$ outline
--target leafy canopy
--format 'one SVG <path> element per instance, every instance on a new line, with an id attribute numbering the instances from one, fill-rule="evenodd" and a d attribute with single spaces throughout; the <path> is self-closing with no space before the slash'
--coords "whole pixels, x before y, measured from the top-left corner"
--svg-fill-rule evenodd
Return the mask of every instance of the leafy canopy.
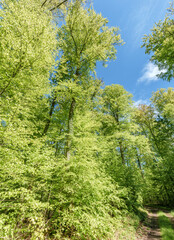
<path id="1" fill-rule="evenodd" d="M 151 61 L 154 62 L 161 70 L 165 70 L 160 73 L 159 77 L 163 78 L 165 80 L 170 81 L 173 79 L 174 75 L 174 18 L 173 20 L 174 14 L 173 3 L 171 3 L 171 5 L 169 9 L 169 13 L 165 17 L 164 21 L 160 21 L 157 23 L 155 25 L 151 31 L 151 34 L 145 36 L 143 39 L 144 44 L 141 46 L 146 48 L 146 52 L 147 54 L 151 54 L 152 52 Z"/>

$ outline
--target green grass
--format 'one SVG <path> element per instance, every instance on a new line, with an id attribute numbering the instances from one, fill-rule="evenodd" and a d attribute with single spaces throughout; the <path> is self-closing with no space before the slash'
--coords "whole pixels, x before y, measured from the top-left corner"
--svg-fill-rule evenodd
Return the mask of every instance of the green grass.
<path id="1" fill-rule="evenodd" d="M 135 240 L 136 238 L 136 230 L 138 226 L 139 222 L 139 220 L 134 217 L 130 217 L 132 216 L 128 217 L 124 217 L 126 218 L 122 219 L 122 223 L 121 223 L 119 228 L 117 225 L 117 230 L 115 236 L 115 238 L 113 239 L 120 240 L 126 240 L 124 239 Z"/>
<path id="2" fill-rule="evenodd" d="M 138 210 L 137 208 L 137 214 L 133 213 L 128 216 L 122 217 L 120 224 L 117 225 L 117 229 L 114 240 L 133 240 L 137 239 L 137 231 L 140 226 L 140 221 L 145 221 L 147 218 L 147 212 L 143 209 L 139 208 Z M 141 236 L 141 233 L 140 234 Z"/>
<path id="3" fill-rule="evenodd" d="M 172 210 L 170 214 L 174 217 L 174 210 Z"/>
<path id="4" fill-rule="evenodd" d="M 174 230 L 172 229 L 172 225 L 170 219 L 164 215 L 166 214 L 162 212 L 159 212 L 158 214 L 159 224 L 162 236 L 162 239 L 165 240 L 174 240 Z"/>

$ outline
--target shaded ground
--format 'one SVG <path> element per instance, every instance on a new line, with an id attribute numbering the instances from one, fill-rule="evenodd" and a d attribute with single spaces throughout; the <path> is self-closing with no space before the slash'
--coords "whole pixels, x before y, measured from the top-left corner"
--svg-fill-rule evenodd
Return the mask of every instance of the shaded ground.
<path id="1" fill-rule="evenodd" d="M 159 210 L 160 209 L 151 208 L 147 208 L 148 213 L 148 217 L 146 222 L 141 226 L 138 232 L 137 240 L 157 240 L 161 239 L 161 235 L 160 230 L 158 223 L 158 218 L 157 213 Z"/>
<path id="2" fill-rule="evenodd" d="M 158 219 L 157 212 L 160 210 L 156 209 L 147 209 L 148 211 L 148 216 L 150 223 L 149 228 L 150 226 L 150 230 L 148 234 L 147 239 L 161 239 L 161 235 L 159 226 L 158 221 Z"/>
<path id="3" fill-rule="evenodd" d="M 146 208 L 148 212 L 148 217 L 146 222 L 141 224 L 141 225 L 138 231 L 136 240 L 157 240 L 162 239 L 158 222 L 158 217 L 157 213 L 160 211 L 164 212 L 166 216 L 167 217 L 169 218 L 172 224 L 173 230 L 174 228 L 174 217 L 170 214 L 168 210 L 157 208 L 153 208 L 147 207 L 149 208 Z"/>

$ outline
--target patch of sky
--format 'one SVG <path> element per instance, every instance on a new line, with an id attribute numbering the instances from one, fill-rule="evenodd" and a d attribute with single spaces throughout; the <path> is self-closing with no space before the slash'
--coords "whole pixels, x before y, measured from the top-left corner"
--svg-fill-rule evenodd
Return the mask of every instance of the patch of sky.
<path id="1" fill-rule="evenodd" d="M 108 18 L 109 21 L 108 26 L 118 26 L 120 29 L 121 36 L 125 43 L 123 46 L 116 46 L 117 52 L 117 57 L 116 61 L 108 61 L 108 68 L 104 68 L 101 63 L 97 63 L 97 76 L 102 79 L 105 85 L 118 84 L 122 85 L 126 90 L 134 95 L 133 100 L 139 103 L 147 103 L 147 99 L 151 97 L 153 92 L 156 92 L 158 89 L 163 88 L 174 87 L 174 81 L 168 82 L 156 77 L 160 74 L 160 70 L 156 66 L 149 62 L 150 56 L 145 53 L 145 49 L 141 47 L 143 43 L 142 39 L 145 34 L 149 34 L 154 24 L 165 18 L 169 6 L 169 1 L 159 0 L 148 0 L 144 1 L 136 0 L 121 0 L 123 1 L 115 0 L 94 0 L 94 9 L 99 13 L 101 12 L 103 16 Z"/>
<path id="2" fill-rule="evenodd" d="M 1 126 L 4 127 L 8 126 L 7 125 L 6 121 L 4 120 L 1 121 Z"/>

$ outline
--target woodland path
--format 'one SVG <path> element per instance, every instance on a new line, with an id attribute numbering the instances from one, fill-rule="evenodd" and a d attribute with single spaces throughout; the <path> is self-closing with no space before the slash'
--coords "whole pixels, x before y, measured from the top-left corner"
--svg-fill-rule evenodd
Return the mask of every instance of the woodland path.
<path id="1" fill-rule="evenodd" d="M 162 239 L 160 230 L 158 222 L 158 217 L 157 213 L 162 209 L 156 208 L 151 208 L 149 207 L 147 208 L 148 214 L 147 222 L 141 226 L 139 233 L 138 231 L 138 235 L 136 239 L 137 240 L 158 240 Z M 162 210 L 169 219 L 171 220 L 173 228 L 174 228 L 174 219 L 170 213 L 166 210 Z"/>

